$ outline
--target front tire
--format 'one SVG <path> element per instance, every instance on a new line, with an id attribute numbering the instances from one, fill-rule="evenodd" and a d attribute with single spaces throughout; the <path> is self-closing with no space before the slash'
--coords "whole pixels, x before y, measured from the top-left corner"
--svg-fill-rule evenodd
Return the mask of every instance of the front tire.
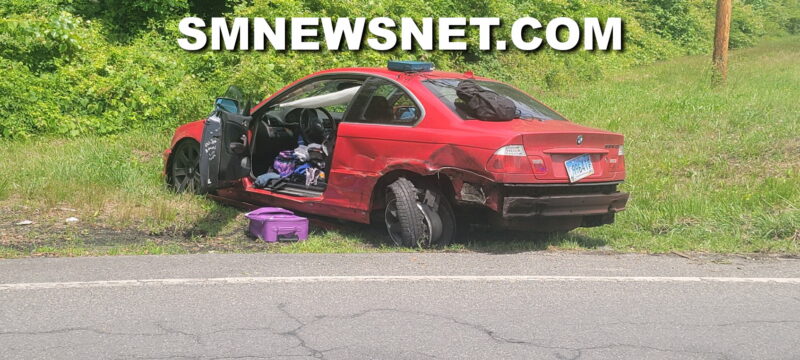
<path id="1" fill-rule="evenodd" d="M 173 153 L 170 165 L 170 169 L 169 184 L 174 191 L 178 193 L 182 193 L 186 192 L 196 194 L 201 194 L 201 184 L 199 167 L 200 149 L 200 145 L 196 141 L 190 140 L 184 140 L 177 145 Z"/>

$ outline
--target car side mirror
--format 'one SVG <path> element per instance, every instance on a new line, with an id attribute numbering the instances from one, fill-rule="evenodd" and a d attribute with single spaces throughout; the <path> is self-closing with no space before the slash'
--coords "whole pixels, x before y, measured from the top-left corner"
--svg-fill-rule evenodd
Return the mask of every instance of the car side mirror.
<path id="1" fill-rule="evenodd" d="M 219 109 L 227 112 L 234 113 L 239 113 L 239 102 L 235 100 L 228 98 L 221 98 L 223 97 L 215 99 L 215 109 Z"/>

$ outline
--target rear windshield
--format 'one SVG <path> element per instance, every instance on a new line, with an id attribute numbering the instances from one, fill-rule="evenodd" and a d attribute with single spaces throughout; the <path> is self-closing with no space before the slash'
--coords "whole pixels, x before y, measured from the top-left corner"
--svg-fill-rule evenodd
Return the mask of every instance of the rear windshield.
<path id="1" fill-rule="evenodd" d="M 512 87 L 502 83 L 490 81 L 478 80 L 472 80 L 483 88 L 493 91 L 510 99 L 515 103 L 519 118 L 524 119 L 551 120 L 565 120 L 562 116 L 547 107 L 524 93 Z M 428 79 L 423 82 L 427 88 L 433 92 L 443 103 L 465 120 L 474 120 L 474 118 L 456 106 L 456 103 L 462 101 L 456 94 L 456 88 L 461 80 L 459 79 Z"/>

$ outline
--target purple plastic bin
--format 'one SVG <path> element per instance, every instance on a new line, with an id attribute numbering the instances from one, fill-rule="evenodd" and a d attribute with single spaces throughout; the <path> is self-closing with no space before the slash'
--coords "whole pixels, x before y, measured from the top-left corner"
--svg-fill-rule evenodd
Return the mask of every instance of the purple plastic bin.
<path id="1" fill-rule="evenodd" d="M 250 219 L 249 231 L 252 235 L 257 237 L 266 242 L 289 241 L 302 241 L 307 239 L 308 235 L 308 219 L 294 215 L 294 213 L 286 209 L 271 207 L 266 207 L 257 209 L 246 214 L 246 218 Z"/>

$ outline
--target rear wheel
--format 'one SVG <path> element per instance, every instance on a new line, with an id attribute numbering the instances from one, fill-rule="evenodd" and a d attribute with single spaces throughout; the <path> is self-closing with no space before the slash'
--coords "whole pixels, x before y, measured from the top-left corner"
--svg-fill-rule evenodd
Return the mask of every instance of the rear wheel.
<path id="1" fill-rule="evenodd" d="M 417 208 L 416 193 L 416 189 L 411 181 L 405 178 L 399 178 L 387 188 L 386 198 L 385 221 L 388 233 L 395 245 L 408 247 L 417 246 L 417 242 L 422 236 L 423 230 L 423 219 L 422 212 Z"/>
<path id="2" fill-rule="evenodd" d="M 387 188 L 384 218 L 388 233 L 396 246 L 417 247 L 446 246 L 454 239 L 456 230 L 455 217 L 452 208 L 443 194 L 434 187 L 426 188 L 419 188 L 406 178 L 399 178 Z"/>
<path id="3" fill-rule="evenodd" d="M 198 142 L 190 140 L 183 140 L 175 149 L 172 155 L 170 170 L 170 185 L 176 192 L 181 193 L 186 192 L 200 194 L 199 150 L 201 149 Z"/>

